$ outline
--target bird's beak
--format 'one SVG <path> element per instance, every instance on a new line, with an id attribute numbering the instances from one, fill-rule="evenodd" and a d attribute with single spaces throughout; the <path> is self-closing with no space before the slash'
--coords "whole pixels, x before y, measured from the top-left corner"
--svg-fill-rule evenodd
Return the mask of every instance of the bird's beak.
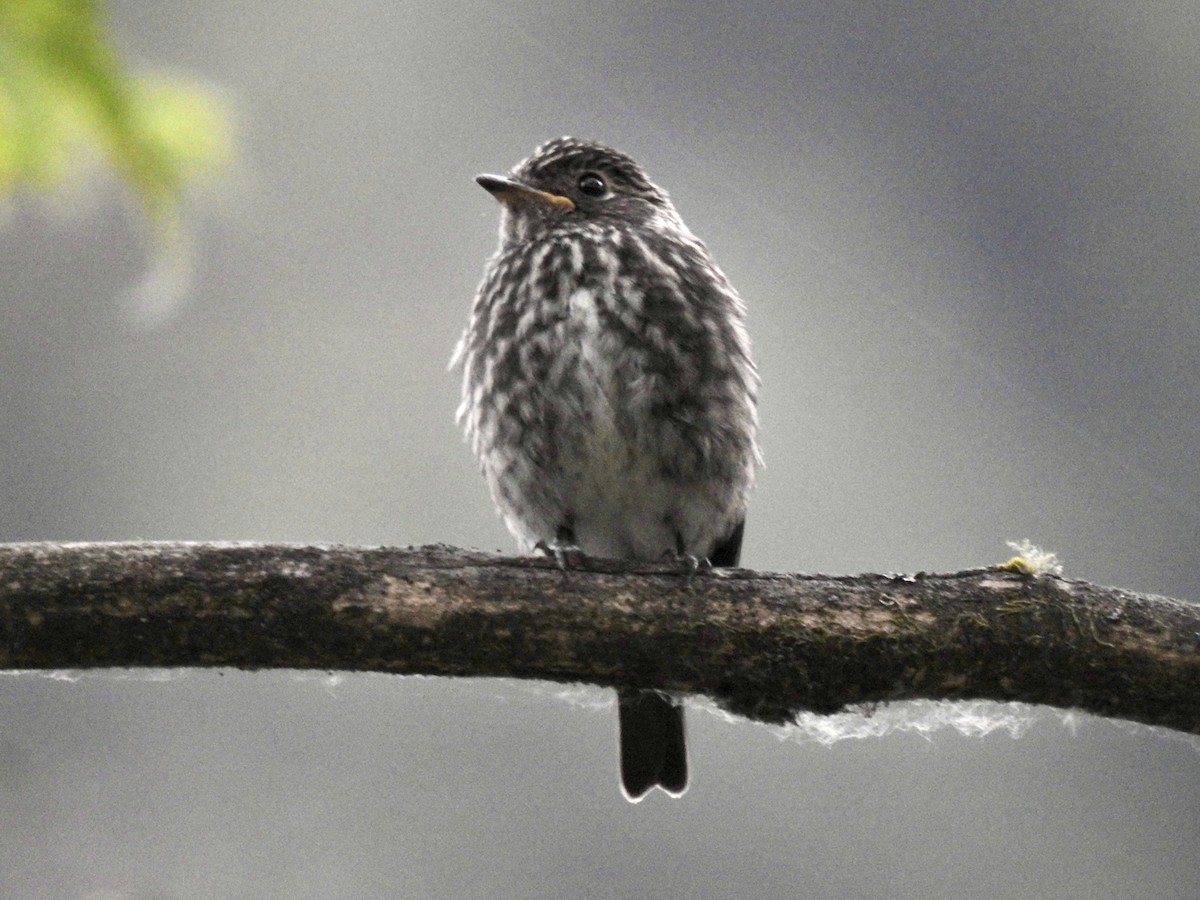
<path id="1" fill-rule="evenodd" d="M 477 183 L 490 193 L 500 202 L 512 208 L 531 203 L 542 203 L 552 205 L 565 210 L 575 209 L 575 203 L 567 197 L 539 190 L 509 177 L 485 174 L 476 177 Z"/>

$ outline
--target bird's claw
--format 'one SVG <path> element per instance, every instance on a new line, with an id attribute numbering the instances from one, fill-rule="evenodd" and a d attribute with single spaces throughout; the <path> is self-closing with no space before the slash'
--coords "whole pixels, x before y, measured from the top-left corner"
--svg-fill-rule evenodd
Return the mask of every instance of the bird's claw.
<path id="1" fill-rule="evenodd" d="M 577 568 L 586 560 L 586 556 L 579 546 L 569 541 L 564 541 L 557 538 L 551 542 L 539 541 L 534 545 L 534 549 L 540 551 L 549 557 L 553 558 L 565 579 L 571 568 Z"/>
<path id="2" fill-rule="evenodd" d="M 676 550 L 669 549 L 663 552 L 661 559 L 673 561 L 678 566 L 685 577 L 685 584 L 690 587 L 694 575 L 701 570 L 710 570 L 714 567 L 708 557 L 698 557 L 692 554 Z"/>

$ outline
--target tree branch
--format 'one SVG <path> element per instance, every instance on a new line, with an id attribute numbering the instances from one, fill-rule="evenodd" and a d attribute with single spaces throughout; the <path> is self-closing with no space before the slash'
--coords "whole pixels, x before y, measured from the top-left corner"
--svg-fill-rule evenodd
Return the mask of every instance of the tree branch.
<path id="1" fill-rule="evenodd" d="M 943 575 L 834 577 L 766 574 L 743 570 L 700 571 L 689 578 L 675 567 L 593 560 L 564 577 L 548 559 L 499 557 L 441 546 L 406 549 L 267 545 L 144 543 L 140 544 L 0 544 L 0 669 L 215 666 L 369 671 L 450 676 L 497 676 L 654 687 L 680 693 L 708 695 L 730 711 L 761 721 L 786 722 L 802 709 L 828 714 L 851 704 L 921 698 L 1021 701 L 1071 708 L 1200 734 L 1200 605 L 1056 578 L 985 569 Z"/>

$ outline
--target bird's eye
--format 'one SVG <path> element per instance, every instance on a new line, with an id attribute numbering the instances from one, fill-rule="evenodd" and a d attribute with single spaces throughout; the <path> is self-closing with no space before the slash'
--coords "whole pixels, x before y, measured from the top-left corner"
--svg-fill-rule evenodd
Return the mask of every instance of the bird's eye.
<path id="1" fill-rule="evenodd" d="M 607 191 L 607 186 L 604 179 L 598 174 L 593 172 L 589 172 L 581 175 L 577 183 L 577 187 L 582 194 L 593 197 L 599 197 L 604 195 Z"/>

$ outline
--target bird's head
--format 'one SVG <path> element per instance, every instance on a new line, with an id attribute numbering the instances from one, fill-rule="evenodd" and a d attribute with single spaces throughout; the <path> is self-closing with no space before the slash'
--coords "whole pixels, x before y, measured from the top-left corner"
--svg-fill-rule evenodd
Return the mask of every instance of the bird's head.
<path id="1" fill-rule="evenodd" d="M 605 222 L 631 227 L 646 226 L 658 221 L 675 225 L 678 219 L 666 193 L 650 181 L 637 163 L 624 153 L 597 143 L 565 137 L 545 142 L 507 175 L 480 175 L 475 180 L 501 202 L 504 208 L 501 229 L 505 242 L 518 242 L 528 240 L 562 223 Z"/>

